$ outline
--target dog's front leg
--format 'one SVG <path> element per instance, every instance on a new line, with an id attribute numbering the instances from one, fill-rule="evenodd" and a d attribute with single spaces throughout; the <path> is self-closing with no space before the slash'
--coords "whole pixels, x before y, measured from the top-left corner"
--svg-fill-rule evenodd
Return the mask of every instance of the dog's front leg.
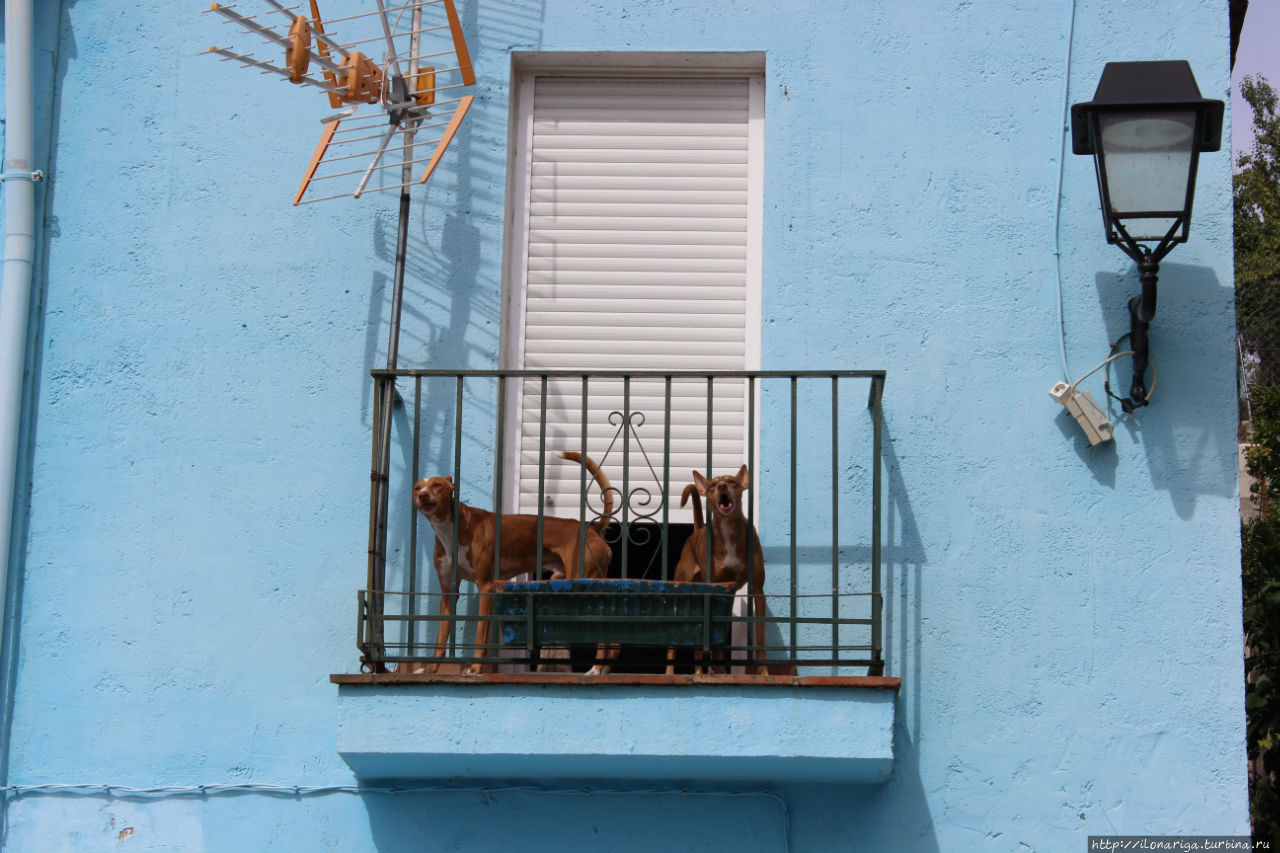
<path id="1" fill-rule="evenodd" d="M 754 625 L 755 633 L 755 650 L 754 655 L 757 662 L 752 669 L 754 674 L 760 675 L 769 674 L 768 667 L 761 662 L 768 656 L 765 647 L 765 621 L 766 613 L 764 596 L 757 591 L 753 596 L 755 609 L 754 616 L 757 620 Z"/>
<path id="2" fill-rule="evenodd" d="M 493 582 L 482 583 L 478 582 L 477 585 L 479 601 L 477 611 L 477 624 L 475 634 L 475 654 L 477 658 L 487 656 L 491 625 L 490 620 L 493 608 Z M 496 671 L 494 665 L 477 662 L 472 664 L 464 670 L 464 674 L 477 674 Z"/>
<path id="3" fill-rule="evenodd" d="M 459 588 L 459 581 L 455 578 L 446 578 L 441 574 L 440 578 L 441 590 L 440 617 L 437 627 L 437 635 L 434 653 L 435 662 L 427 666 L 425 671 L 431 673 L 437 672 L 441 661 L 445 656 L 448 639 L 452 629 L 452 622 L 450 618 L 456 611 L 456 605 Z"/>
<path id="4" fill-rule="evenodd" d="M 584 674 L 590 676 L 606 675 L 611 673 L 613 662 L 619 655 L 621 647 L 617 644 L 608 644 L 602 643 L 597 646 L 596 661 L 592 668 Z"/>
<path id="5" fill-rule="evenodd" d="M 700 647 L 698 647 L 693 650 L 694 665 L 693 673 L 699 675 L 704 674 L 706 671 L 703 664 L 704 656 L 704 650 Z"/>

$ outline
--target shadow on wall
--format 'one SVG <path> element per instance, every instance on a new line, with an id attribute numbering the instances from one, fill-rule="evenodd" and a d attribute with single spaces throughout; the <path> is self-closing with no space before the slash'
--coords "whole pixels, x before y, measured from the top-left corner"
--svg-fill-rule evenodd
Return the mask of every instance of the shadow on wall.
<path id="1" fill-rule="evenodd" d="M 787 814 L 783 802 L 774 795 L 746 792 L 554 791 L 498 787 L 411 795 L 365 797 L 372 835 L 378 851 L 418 850 L 461 851 L 485 850 L 560 853 L 567 851 L 664 850 L 692 850 L 777 851 L 786 849 Z"/>
<path id="2" fill-rule="evenodd" d="M 884 469 L 886 489 L 884 511 L 885 673 L 902 678 L 894 724 L 894 757 L 893 778 L 879 785 L 791 785 L 777 789 L 792 811 L 790 848 L 796 850 L 910 850 L 914 853 L 938 853 L 939 847 L 920 770 L 921 708 L 921 605 L 924 596 L 923 579 L 926 555 L 892 439 L 892 433 L 886 412 L 884 450 Z"/>
<path id="3" fill-rule="evenodd" d="M 915 853 L 938 853 L 939 847 L 919 767 L 922 718 L 920 653 L 922 638 L 923 569 L 927 560 L 896 452 L 886 411 L 884 454 L 885 495 L 884 530 L 886 673 L 903 679 L 896 707 L 893 776 L 887 783 L 872 785 L 792 785 L 777 789 L 792 811 L 790 850 L 909 850 Z"/>
<path id="4" fill-rule="evenodd" d="M 506 88 L 508 67 L 477 61 L 476 105 L 463 121 L 436 174 L 428 184 L 415 189 L 408 242 L 398 366 L 404 368 L 468 369 L 494 367 L 499 349 L 501 282 L 482 277 L 481 240 L 487 235 L 496 247 L 502 226 L 506 180 L 505 141 L 506 115 L 484 108 L 487 88 Z M 512 45 L 540 44 L 544 0 L 517 1 L 480 7 L 479 3 L 458 4 L 472 57 L 508 56 Z M 391 279 L 381 271 L 371 281 L 366 347 L 366 370 L 384 367 L 390 313 Z M 379 219 L 374 234 L 376 255 L 391 267 L 395 259 L 397 219 Z M 451 428 L 434 431 L 454 409 L 452 393 L 423 402 L 430 419 L 424 426 L 425 434 L 453 436 Z M 425 461 L 429 470 L 451 470 L 452 450 L 447 441 L 434 448 L 434 456 Z M 372 408 L 371 383 L 366 383 L 362 408 L 368 418 Z"/>
<path id="5" fill-rule="evenodd" d="M 501 288 L 481 276 L 483 236 L 500 233 L 505 175 L 502 141 L 506 132 L 505 117 L 494 118 L 484 109 L 472 109 L 449 147 L 440 169 L 426 186 L 415 188 L 405 255 L 405 277 L 397 367 L 459 370 L 495 365 L 499 343 Z M 490 466 L 477 449 L 492 445 L 492 434 L 476 435 L 476 429 L 490 430 L 496 421 L 496 396 L 476 383 L 468 384 L 464 413 L 456 408 L 456 384 L 442 380 L 424 380 L 419 399 L 410 380 L 400 380 L 398 390 L 409 407 L 398 404 L 393 414 L 391 503 L 388 546 L 388 581 L 407 570 L 406 557 L 415 551 L 410 532 L 416 516 L 408 500 L 414 477 L 454 473 L 455 453 L 465 455 L 469 479 Z M 543 0 L 532 3 L 514 3 L 481 12 L 476 3 L 461 5 L 462 25 L 474 56 L 492 48 L 487 40 L 518 37 L 522 43 L 539 38 Z M 372 275 L 366 326 L 365 371 L 386 367 L 393 280 L 384 269 Z M 398 215 L 375 218 L 375 253 L 392 270 L 395 262 Z M 423 590 L 436 580 L 430 566 L 431 538 L 428 534 L 420 543 Z M 373 382 L 364 381 L 361 410 L 372 430 Z M 414 414 L 420 415 L 423 444 L 415 449 Z M 482 104 L 487 80 L 481 78 L 475 94 Z M 456 447 L 456 424 L 461 418 L 463 447 Z M 461 495 L 468 503 L 479 504 L 475 495 Z"/>
<path id="6" fill-rule="evenodd" d="M 28 510 L 33 471 L 39 390 L 44 385 L 44 307 L 47 303 L 49 280 L 45 261 L 50 255 L 52 239 L 60 236 L 53 196 L 56 185 L 59 123 L 50 117 L 63 115 L 63 84 L 70 62 L 80 57 L 70 13 L 77 0 L 63 0 L 51 3 L 35 3 L 33 19 L 33 77 L 34 91 L 35 161 L 50 177 L 43 192 L 36 192 L 37 245 L 32 273 L 27 348 L 30 368 L 22 401 L 25 416 L 20 427 L 15 478 L 15 508 L 10 539 L 12 558 L 9 562 L 5 603 L 2 670 L 5 696 L 12 698 L 16 688 L 18 651 L 17 644 L 28 548 L 17 546 L 30 540 L 30 521 Z M 0 742 L 0 780 L 9 780 L 10 741 L 13 704 L 11 700 L 3 705 Z M 0 839 L 8 835 L 9 815 L 7 798 L 0 819 Z M 3 18 L 0 14 L 0 41 L 8 45 Z M 50 97 L 40 97 L 40 92 L 53 92 Z M 10 554 L 0 554 L 0 559 L 9 560 Z"/>
<path id="7" fill-rule="evenodd" d="M 1117 442 L 1141 446 L 1153 487 L 1168 492 L 1175 511 L 1182 520 L 1193 518 L 1198 496 L 1233 497 L 1236 486 L 1236 467 L 1234 361 L 1220 352 L 1207 352 L 1195 342 L 1229 340 L 1234 321 L 1231 289 L 1222 287 L 1215 273 L 1208 268 L 1164 263 L 1160 270 L 1158 308 L 1150 329 L 1151 362 L 1157 371 L 1150 405 L 1126 416 L 1115 401 L 1104 398 L 1104 370 L 1080 384 L 1104 406 L 1115 427 L 1116 441 L 1091 447 L 1065 409 L 1055 421 L 1100 483 L 1114 487 L 1120 462 Z M 1108 341 L 1118 342 L 1117 352 L 1127 350 L 1129 326 L 1128 301 L 1141 292 L 1135 271 L 1121 275 L 1100 272 L 1096 277 L 1097 297 L 1107 325 Z M 1110 367 L 1111 390 L 1118 395 L 1126 395 L 1132 377 L 1131 361 L 1122 357 Z M 1108 356 L 1101 349 L 1076 365 L 1081 375 Z"/>
<path id="8" fill-rule="evenodd" d="M 474 163 L 468 152 L 474 133 L 465 121 L 448 152 L 456 157 L 457 188 L 455 210 L 445 215 L 442 227 L 427 218 L 439 212 L 424 204 L 411 206 L 410 236 L 406 248 L 405 279 L 398 367 L 464 369 L 472 365 L 472 356 L 492 352 L 494 340 L 476 344 L 467 338 L 475 333 L 477 311 L 481 327 L 498 327 L 497 297 L 479 293 L 478 272 L 480 257 L 480 232 L 469 216 Z M 365 372 L 386 367 L 392 277 L 379 270 L 371 278 L 365 350 Z M 378 257 L 394 264 L 398 221 L 381 217 L 375 219 L 374 238 Z M 364 383 L 362 409 L 371 424 L 372 381 Z M 452 413 L 452 399 L 434 401 L 428 412 Z M 433 231 L 438 229 L 439 249 L 432 247 Z"/>
<path id="9" fill-rule="evenodd" d="M 405 278 L 397 367 L 411 369 L 488 369 L 496 366 L 501 343 L 501 282 L 482 271 L 497 266 L 495 249 L 499 244 L 505 203 L 507 117 L 503 111 L 485 108 L 489 90 L 507 92 L 510 49 L 540 47 L 546 0 L 508 0 L 502 3 L 463 2 L 457 6 L 477 72 L 476 104 L 467 115 L 430 182 L 413 190 L 405 258 Z M 406 405 L 398 405 L 393 413 L 391 502 L 387 548 L 389 587 L 404 576 L 408 555 L 415 551 L 410 531 L 416 515 L 408 498 L 413 477 L 453 474 L 456 454 L 462 458 L 463 482 L 484 482 L 492 477 L 492 452 L 498 400 L 493 381 L 467 381 L 462 412 L 457 409 L 457 385 L 451 380 L 423 380 L 421 399 L 415 399 L 411 380 L 401 380 L 397 387 Z M 396 206 L 388 204 L 374 219 L 374 251 L 385 267 L 371 274 L 365 339 L 361 410 L 372 440 L 373 386 L 367 372 L 386 367 L 398 223 Z M 439 591 L 429 563 L 433 542 L 429 530 L 417 542 L 421 590 Z M 491 507 L 491 496 L 463 491 L 461 499 L 475 506 Z M 415 471 L 414 409 L 421 411 L 421 442 Z M 461 446 L 457 446 L 457 420 L 462 421 Z"/>

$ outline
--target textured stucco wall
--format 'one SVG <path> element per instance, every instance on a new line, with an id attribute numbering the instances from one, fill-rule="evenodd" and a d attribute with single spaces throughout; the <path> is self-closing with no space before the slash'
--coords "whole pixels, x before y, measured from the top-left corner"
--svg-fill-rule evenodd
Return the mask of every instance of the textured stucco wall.
<path id="1" fill-rule="evenodd" d="M 1047 390 L 1060 377 L 1053 251 L 1068 3 L 1043 1 L 909 3 L 460 0 L 480 80 L 477 106 L 414 212 L 403 365 L 449 368 L 496 366 L 511 50 L 766 51 L 764 367 L 886 367 L 887 672 L 900 677 L 894 778 L 877 786 L 775 786 L 769 796 L 654 794 L 532 792 L 203 796 L 162 799 L 25 795 L 8 803 L 6 850 L 262 850 L 539 849 L 1082 850 L 1088 833 L 1247 833 L 1241 670 L 1228 155 L 1203 158 L 1191 241 L 1163 263 L 1151 351 L 1160 376 L 1153 407 L 1118 424 L 1116 442 L 1091 450 Z M 391 200 L 287 206 L 327 107 L 319 97 L 197 55 L 225 38 L 203 3 L 62 1 L 40 9 L 60 33 L 53 89 L 42 88 L 52 118 L 32 407 L 26 460 L 32 483 L 20 569 L 8 783 L 348 785 L 354 778 L 337 754 L 337 691 L 326 676 L 354 667 L 355 590 L 364 580 L 371 368 L 383 363 L 395 209 Z M 1090 99 L 1105 60 L 1188 58 L 1206 97 L 1227 97 L 1227 12 L 1218 0 L 1078 0 L 1069 99 Z M 1096 365 L 1127 326 L 1124 304 L 1137 288 L 1133 265 L 1103 241 L 1091 162 L 1066 154 L 1060 228 L 1067 350 L 1075 377 Z M 550 723 L 536 747 L 552 751 L 573 729 Z"/>

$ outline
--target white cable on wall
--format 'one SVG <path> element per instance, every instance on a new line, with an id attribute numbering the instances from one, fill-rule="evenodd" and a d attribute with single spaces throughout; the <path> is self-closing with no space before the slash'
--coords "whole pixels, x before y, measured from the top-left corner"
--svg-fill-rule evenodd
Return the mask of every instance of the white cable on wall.
<path id="1" fill-rule="evenodd" d="M 1065 326 L 1061 266 L 1060 231 L 1063 177 L 1065 167 L 1066 143 L 1069 132 L 1069 87 L 1075 14 L 1076 14 L 1076 0 L 1069 0 L 1069 19 L 1067 28 L 1063 78 L 1062 112 L 1060 151 L 1054 209 L 1054 256 L 1057 302 L 1058 331 L 1060 348 L 1060 355 L 1064 379 L 1068 383 L 1072 382 L 1068 365 L 1065 340 Z"/>
<path id="2" fill-rule="evenodd" d="M 0 794 L 17 797 L 38 795 L 105 796 L 121 798 L 203 797 L 213 795 L 253 793 L 293 797 L 345 794 L 350 795 L 402 795 L 440 793 L 492 794 L 497 793 L 545 794 L 562 796 L 619 795 L 639 796 L 668 795 L 736 798 L 760 797 L 772 800 L 780 807 L 783 825 L 784 851 L 790 850 L 790 812 L 784 798 L 768 790 L 720 791 L 682 788 L 670 789 L 601 789 L 589 787 L 554 789 L 529 786 L 449 786 L 445 785 L 377 786 L 347 785 L 313 786 L 237 783 L 185 786 L 136 787 L 93 783 L 67 784 L 49 783 L 45 784 L 0 786 Z"/>

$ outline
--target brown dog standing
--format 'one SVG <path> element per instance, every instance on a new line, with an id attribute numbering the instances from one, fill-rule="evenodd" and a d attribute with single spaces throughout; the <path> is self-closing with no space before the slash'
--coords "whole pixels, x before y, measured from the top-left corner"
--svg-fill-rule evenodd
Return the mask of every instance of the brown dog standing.
<path id="1" fill-rule="evenodd" d="M 766 612 L 763 588 L 765 574 L 761 547 L 755 530 L 745 517 L 742 507 L 743 494 L 749 488 L 750 478 L 748 467 L 744 464 L 735 476 L 719 476 L 709 481 L 697 471 L 692 472 L 697 493 L 709 499 L 709 518 L 703 527 L 695 504 L 695 530 L 685 543 L 673 578 L 679 582 L 706 581 L 707 534 L 711 534 L 711 583 L 733 583 L 735 591 L 750 581 L 755 617 L 762 620 Z M 763 620 L 754 623 L 755 632 L 756 660 L 764 658 L 765 633 Z M 762 664 L 755 667 L 756 674 L 764 674 L 767 670 Z M 681 502 L 690 495 L 690 488 L 686 487 Z M 751 559 L 750 571 L 747 562 L 748 553 Z M 673 671 L 669 663 L 668 673 Z"/>
<path id="2" fill-rule="evenodd" d="M 604 509 L 601 518 L 586 527 L 584 552 L 579 550 L 581 522 L 544 515 L 542 553 L 536 555 L 538 515 L 505 513 L 501 517 L 501 545 L 497 578 L 494 574 L 495 542 L 497 534 L 496 514 L 458 502 L 457 572 L 452 565 L 454 526 L 454 486 L 451 477 L 433 477 L 420 480 L 413 487 L 415 507 L 427 518 L 435 533 L 434 561 L 442 593 L 440 616 L 447 617 L 454 612 L 460 580 L 465 579 L 475 583 L 480 594 L 476 635 L 476 657 L 485 656 L 489 637 L 494 583 L 544 567 L 552 570 L 554 579 L 577 578 L 581 555 L 585 577 L 601 577 L 607 572 L 613 552 L 599 532 L 610 522 L 612 510 L 611 484 L 592 459 L 573 452 L 560 452 L 562 458 L 583 463 L 602 491 Z M 438 627 L 434 657 L 442 659 L 451 624 L 442 617 Z M 435 672 L 439 662 L 420 666 L 415 671 Z M 480 673 L 481 665 L 473 664 L 464 671 L 469 674 Z"/>

